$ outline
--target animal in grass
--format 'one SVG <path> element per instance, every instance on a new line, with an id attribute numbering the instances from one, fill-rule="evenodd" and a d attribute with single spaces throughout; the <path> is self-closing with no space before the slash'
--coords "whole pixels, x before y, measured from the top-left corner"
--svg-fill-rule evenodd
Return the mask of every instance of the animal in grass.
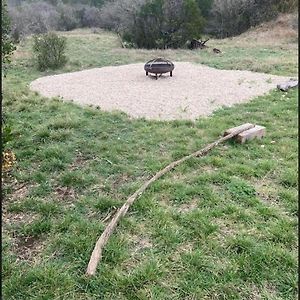
<path id="1" fill-rule="evenodd" d="M 217 53 L 222 53 L 221 50 L 217 49 L 218 48 L 213 48 L 213 52 L 219 54 Z"/>

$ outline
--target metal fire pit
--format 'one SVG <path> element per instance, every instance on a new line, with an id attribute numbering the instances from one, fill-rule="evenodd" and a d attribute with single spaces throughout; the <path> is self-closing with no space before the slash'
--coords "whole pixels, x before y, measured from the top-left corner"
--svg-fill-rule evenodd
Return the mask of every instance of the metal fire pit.
<path id="1" fill-rule="evenodd" d="M 158 75 L 157 77 L 158 74 L 163 75 L 161 74 L 170 72 L 170 76 L 172 77 L 172 72 L 174 69 L 174 65 L 171 61 L 161 58 L 157 58 L 147 62 L 144 66 L 144 70 L 146 71 L 146 76 L 148 76 L 148 73 L 156 74 L 155 75 L 157 81 Z"/>

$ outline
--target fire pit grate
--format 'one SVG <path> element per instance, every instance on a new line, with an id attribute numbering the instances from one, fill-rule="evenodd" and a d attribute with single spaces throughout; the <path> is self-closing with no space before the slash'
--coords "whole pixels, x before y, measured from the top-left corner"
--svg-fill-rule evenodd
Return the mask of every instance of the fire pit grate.
<path id="1" fill-rule="evenodd" d="M 146 75 L 147 77 L 149 73 L 155 74 L 156 79 L 159 77 L 156 75 L 160 74 L 160 77 L 163 73 L 167 73 L 170 72 L 170 76 L 172 77 L 172 71 L 173 71 L 175 66 L 174 65 L 171 61 L 161 58 L 157 58 L 147 62 L 144 66 L 144 70 L 146 71 Z"/>

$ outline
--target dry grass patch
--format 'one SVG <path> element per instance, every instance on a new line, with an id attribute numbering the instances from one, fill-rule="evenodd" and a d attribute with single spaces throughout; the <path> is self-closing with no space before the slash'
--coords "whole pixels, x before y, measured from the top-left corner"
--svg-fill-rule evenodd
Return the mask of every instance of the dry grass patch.
<path id="1" fill-rule="evenodd" d="M 277 45 L 281 45 L 286 46 L 286 43 L 295 43 L 296 40 L 298 40 L 298 14 L 281 14 L 277 19 L 260 25 L 246 32 L 235 38 L 235 40 L 237 43 L 236 45 L 252 40 L 252 45 L 258 46 L 259 45 L 270 45 L 272 46 Z M 251 47 L 251 43 L 249 46 Z"/>
<path id="2" fill-rule="evenodd" d="M 197 209 L 198 201 L 198 199 L 192 199 L 190 202 L 186 203 L 185 203 L 181 205 L 175 210 L 179 213 L 187 213 L 192 211 L 196 209 Z"/>

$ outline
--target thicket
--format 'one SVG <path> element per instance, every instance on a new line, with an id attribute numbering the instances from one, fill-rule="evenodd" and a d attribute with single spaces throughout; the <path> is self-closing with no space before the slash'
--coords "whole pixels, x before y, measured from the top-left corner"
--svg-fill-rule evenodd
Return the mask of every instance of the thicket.
<path id="1" fill-rule="evenodd" d="M 124 38 L 135 44 L 138 48 L 174 48 L 183 47 L 187 41 L 193 38 L 200 38 L 203 31 L 205 21 L 197 4 L 194 0 L 185 0 L 175 3 L 175 1 L 155 0 L 142 6 L 140 11 L 136 17 L 132 28 L 125 32 Z"/>
<path id="2" fill-rule="evenodd" d="M 12 19 L 12 35 L 15 41 L 20 40 L 24 35 L 45 33 L 52 30 L 70 30 L 83 27 L 99 27 L 113 30 L 119 33 L 127 45 L 135 47 L 153 48 L 182 47 L 192 38 L 199 38 L 204 33 L 220 38 L 237 35 L 252 27 L 276 17 L 280 12 L 288 12 L 297 10 L 298 0 L 292 0 L 62 0 L 47 0 L 33 1 L 9 0 L 13 4 L 9 8 L 9 13 Z"/>
<path id="3" fill-rule="evenodd" d="M 252 27 L 275 18 L 279 13 L 286 12 L 291 12 L 297 9 L 297 1 L 293 0 L 221 0 L 214 0 L 210 13 L 208 24 L 206 29 L 207 33 L 211 34 L 217 37 L 221 38 L 233 36 L 240 34 Z"/>
<path id="4" fill-rule="evenodd" d="M 202 12 L 196 0 L 154 0 L 150 1 L 140 0 L 127 1 L 115 0 L 112 5 L 106 4 L 101 10 L 101 26 L 105 28 L 117 31 L 128 44 L 140 48 L 174 48 L 183 47 L 187 41 L 193 38 L 200 38 L 204 28 L 205 22 Z M 208 9 L 210 0 L 206 0 L 202 3 L 204 8 Z"/>
<path id="5" fill-rule="evenodd" d="M 65 65 L 67 59 L 65 54 L 66 46 L 66 37 L 60 37 L 56 34 L 52 32 L 40 35 L 35 35 L 34 37 L 33 50 L 36 55 L 36 60 L 38 68 L 41 72 L 47 69 L 57 69 Z"/>
<path id="6" fill-rule="evenodd" d="M 72 5 L 63 3 L 61 2 L 52 4 L 46 1 L 28 2 L 26 1 L 17 6 L 9 6 L 9 14 L 11 18 L 12 32 L 12 36 L 15 42 L 19 42 L 22 37 L 31 34 L 40 34 L 55 30 L 62 31 L 68 31 L 76 28 L 89 27 L 100 27 L 100 12 L 99 8 L 81 4 Z"/>

